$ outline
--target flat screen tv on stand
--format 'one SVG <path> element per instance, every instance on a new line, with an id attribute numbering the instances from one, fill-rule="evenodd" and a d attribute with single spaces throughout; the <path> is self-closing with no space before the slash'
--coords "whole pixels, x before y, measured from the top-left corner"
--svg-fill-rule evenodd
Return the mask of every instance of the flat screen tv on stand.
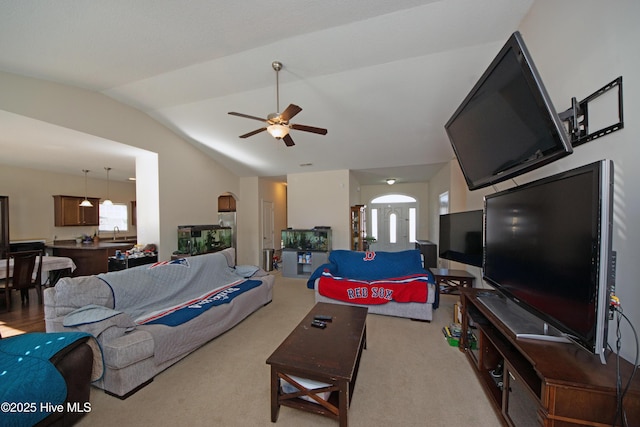
<path id="1" fill-rule="evenodd" d="M 445 128 L 469 189 L 473 190 L 492 185 L 534 169 L 572 153 L 572 148 L 568 134 L 554 107 L 538 72 L 519 32 L 514 32 L 476 84 L 446 124 Z"/>
<path id="2" fill-rule="evenodd" d="M 482 297 L 481 301 L 519 338 L 568 339 L 601 358 L 605 364 L 611 290 L 613 285 L 612 217 L 613 197 L 613 161 L 603 160 L 485 197 L 485 217 L 483 278 L 497 289 L 504 298 Z"/>

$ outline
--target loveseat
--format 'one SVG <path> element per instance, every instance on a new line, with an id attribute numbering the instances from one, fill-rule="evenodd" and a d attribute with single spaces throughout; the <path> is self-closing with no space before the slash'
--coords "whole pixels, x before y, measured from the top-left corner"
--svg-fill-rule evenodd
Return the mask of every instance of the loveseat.
<path id="1" fill-rule="evenodd" d="M 126 398 L 150 382 L 159 373 L 217 336 L 230 329 L 254 312 L 272 300 L 273 277 L 257 267 L 235 265 L 234 249 L 228 249 L 221 252 L 190 257 L 90 276 L 61 279 L 55 287 L 46 289 L 44 295 L 46 331 L 85 331 L 96 337 L 102 348 L 105 370 L 103 378 L 93 384 L 118 397 Z"/>
<path id="2" fill-rule="evenodd" d="M 309 289 L 314 289 L 316 302 L 324 302 L 365 306 L 369 308 L 369 313 L 411 318 L 418 320 L 431 321 L 433 317 L 433 310 L 438 305 L 438 295 L 434 277 L 429 271 L 423 268 L 420 251 L 416 249 L 397 252 L 365 252 L 342 250 L 334 250 L 329 254 L 328 263 L 320 266 L 313 272 L 307 283 Z"/>

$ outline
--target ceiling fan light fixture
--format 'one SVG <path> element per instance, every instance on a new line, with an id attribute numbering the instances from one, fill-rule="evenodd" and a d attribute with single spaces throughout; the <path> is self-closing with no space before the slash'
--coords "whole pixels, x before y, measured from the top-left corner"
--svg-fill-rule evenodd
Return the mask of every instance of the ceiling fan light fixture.
<path id="1" fill-rule="evenodd" d="M 267 130 L 270 135 L 279 140 L 280 139 L 284 138 L 289 132 L 289 127 L 285 125 L 279 124 L 272 124 L 267 127 Z"/>

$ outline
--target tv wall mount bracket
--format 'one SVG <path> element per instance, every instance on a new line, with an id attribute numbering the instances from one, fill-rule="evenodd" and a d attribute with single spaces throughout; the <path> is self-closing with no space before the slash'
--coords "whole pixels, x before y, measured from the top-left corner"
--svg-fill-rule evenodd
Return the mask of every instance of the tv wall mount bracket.
<path id="1" fill-rule="evenodd" d="M 573 97 L 571 101 L 572 107 L 559 114 L 560 119 L 568 123 L 568 131 L 572 146 L 575 147 L 600 137 L 604 136 L 621 129 L 624 127 L 623 114 L 622 75 L 579 102 Z M 589 103 L 612 89 L 618 89 L 618 122 L 593 132 L 589 133 Z"/>

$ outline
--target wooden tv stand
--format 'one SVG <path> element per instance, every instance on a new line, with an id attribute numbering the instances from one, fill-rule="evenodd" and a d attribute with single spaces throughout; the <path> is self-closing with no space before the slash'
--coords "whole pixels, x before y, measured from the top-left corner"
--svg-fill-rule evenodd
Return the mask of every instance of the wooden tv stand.
<path id="1" fill-rule="evenodd" d="M 489 310 L 477 298 L 479 293 L 493 292 L 485 289 L 460 288 L 463 311 L 462 338 L 460 342 L 460 350 L 465 352 L 490 400 L 505 424 L 511 426 L 611 426 L 616 415 L 617 402 L 616 393 L 616 354 L 607 354 L 607 365 L 602 365 L 599 356 L 591 354 L 575 344 L 519 339 Z M 640 374 L 637 374 L 630 386 L 624 401 L 624 407 L 629 425 L 640 425 Z M 621 383 L 624 389 L 632 371 L 634 365 L 620 358 Z M 477 338 L 477 346 L 473 350 L 467 337 L 468 330 Z M 492 375 L 500 363 L 504 363 L 502 375 Z M 628 342 L 633 343 L 633 337 L 629 337 Z M 623 425 L 618 418 L 616 425 Z"/>

